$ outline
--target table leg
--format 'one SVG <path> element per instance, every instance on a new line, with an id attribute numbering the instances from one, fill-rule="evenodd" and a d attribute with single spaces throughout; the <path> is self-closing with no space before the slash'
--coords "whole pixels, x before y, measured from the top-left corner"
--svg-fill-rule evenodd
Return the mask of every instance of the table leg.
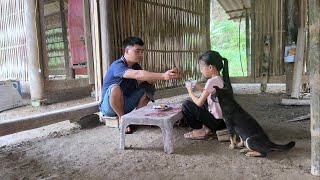
<path id="1" fill-rule="evenodd" d="M 120 149 L 125 149 L 125 130 L 127 125 L 123 122 L 120 124 Z"/>
<path id="2" fill-rule="evenodd" d="M 169 127 L 165 128 L 161 128 L 163 133 L 164 149 L 165 153 L 169 154 L 173 153 L 173 131 L 172 127 L 168 128 Z"/>

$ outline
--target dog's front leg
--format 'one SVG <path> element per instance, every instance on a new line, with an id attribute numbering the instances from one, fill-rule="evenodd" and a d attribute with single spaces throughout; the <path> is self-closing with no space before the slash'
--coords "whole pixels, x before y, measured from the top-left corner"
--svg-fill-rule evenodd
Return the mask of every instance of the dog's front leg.
<path id="1" fill-rule="evenodd" d="M 237 147 L 241 148 L 244 147 L 244 142 L 242 138 L 241 139 L 241 135 L 240 137 L 239 135 L 240 141 L 237 145 Z"/>
<path id="2" fill-rule="evenodd" d="M 230 143 L 229 147 L 230 149 L 234 149 L 236 144 L 236 136 L 237 138 L 236 134 L 232 134 L 234 135 L 231 135 L 230 139 Z"/>

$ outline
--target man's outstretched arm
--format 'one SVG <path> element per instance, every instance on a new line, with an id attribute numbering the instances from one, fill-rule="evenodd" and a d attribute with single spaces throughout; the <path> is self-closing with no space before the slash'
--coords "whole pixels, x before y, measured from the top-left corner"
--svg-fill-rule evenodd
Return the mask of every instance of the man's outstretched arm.
<path id="1" fill-rule="evenodd" d="M 180 78 L 181 76 L 177 73 L 177 69 L 175 68 L 169 70 L 164 73 L 158 73 L 142 70 L 136 70 L 130 69 L 126 71 L 123 75 L 124 78 L 141 80 L 142 81 L 162 80 L 167 80 Z"/>

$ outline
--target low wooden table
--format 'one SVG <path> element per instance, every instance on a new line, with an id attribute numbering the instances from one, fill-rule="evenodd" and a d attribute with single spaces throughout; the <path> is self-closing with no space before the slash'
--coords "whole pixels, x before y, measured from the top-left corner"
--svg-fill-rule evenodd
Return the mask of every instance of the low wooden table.
<path id="1" fill-rule="evenodd" d="M 151 104 L 131 112 L 123 116 L 122 117 L 122 122 L 120 125 L 120 147 L 121 149 L 125 149 L 125 130 L 128 125 L 152 125 L 157 126 L 161 128 L 163 134 L 164 148 L 165 153 L 171 154 L 173 151 L 173 134 L 172 132 L 174 123 L 181 119 L 183 116 L 181 106 L 180 104 L 169 104 L 169 106 L 173 108 L 171 108 L 164 111 L 158 110 L 156 110 L 152 108 L 152 104 Z"/>

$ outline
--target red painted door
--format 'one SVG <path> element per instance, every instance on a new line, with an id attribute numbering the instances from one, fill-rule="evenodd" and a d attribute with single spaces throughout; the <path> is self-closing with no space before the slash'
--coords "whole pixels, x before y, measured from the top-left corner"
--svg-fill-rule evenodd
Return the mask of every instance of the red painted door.
<path id="1" fill-rule="evenodd" d="M 84 37 L 85 32 L 84 31 L 84 21 L 83 8 L 83 4 L 82 0 L 69 0 L 68 3 L 68 21 L 69 37 L 69 41 L 71 57 L 71 64 L 72 66 L 75 70 L 75 74 L 87 74 L 87 60 L 85 44 Z"/>

